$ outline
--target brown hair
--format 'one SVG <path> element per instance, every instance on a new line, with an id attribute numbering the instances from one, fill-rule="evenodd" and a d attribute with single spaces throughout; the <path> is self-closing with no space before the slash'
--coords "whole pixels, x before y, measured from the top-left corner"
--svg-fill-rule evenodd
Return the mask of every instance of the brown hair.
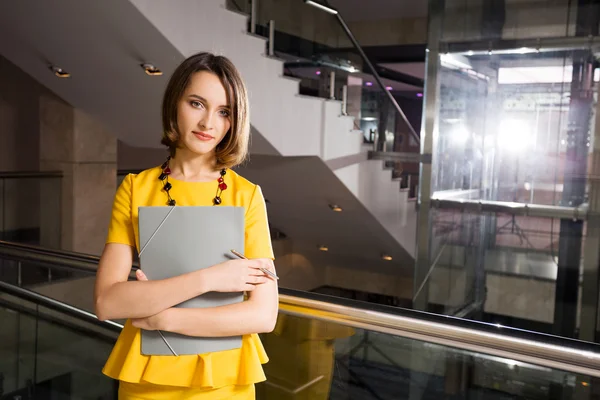
<path id="1" fill-rule="evenodd" d="M 169 81 L 163 97 L 162 112 L 163 135 L 161 143 L 168 147 L 172 157 L 174 157 L 180 137 L 177 117 L 178 105 L 194 73 L 202 71 L 207 71 L 216 75 L 220 80 L 226 90 L 231 111 L 231 127 L 223 139 L 216 147 L 216 169 L 236 167 L 247 158 L 250 126 L 249 119 L 249 109 L 247 91 L 244 83 L 238 71 L 231 61 L 223 56 L 218 56 L 205 52 L 191 56 L 185 60 L 176 68 Z"/>

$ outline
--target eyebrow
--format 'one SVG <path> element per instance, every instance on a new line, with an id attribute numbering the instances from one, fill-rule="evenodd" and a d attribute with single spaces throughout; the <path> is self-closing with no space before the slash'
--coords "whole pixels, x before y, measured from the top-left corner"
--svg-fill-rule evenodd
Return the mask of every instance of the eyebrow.
<path id="1" fill-rule="evenodd" d="M 209 103 L 205 98 L 199 95 L 195 94 L 190 94 L 189 97 L 198 99 L 199 100 L 206 103 Z M 230 109 L 230 106 L 228 105 L 221 105 L 218 107 L 227 108 L 225 109 Z"/>

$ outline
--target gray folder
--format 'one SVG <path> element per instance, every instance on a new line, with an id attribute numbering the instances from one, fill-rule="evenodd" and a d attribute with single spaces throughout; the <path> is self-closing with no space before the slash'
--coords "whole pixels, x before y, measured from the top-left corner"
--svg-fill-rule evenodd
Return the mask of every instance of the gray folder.
<path id="1" fill-rule="evenodd" d="M 197 207 L 173 206 L 139 207 L 140 267 L 150 280 L 159 280 L 206 268 L 234 258 L 231 254 L 231 249 L 244 252 L 245 213 L 243 207 L 216 206 Z M 141 331 L 141 353 L 145 355 L 174 355 L 168 344 L 178 355 L 199 354 L 241 348 L 241 336 L 213 338 L 192 337 L 164 331 Z M 180 304 L 176 307 L 197 308 L 216 307 L 243 301 L 243 293 L 231 293 L 209 292 Z"/>

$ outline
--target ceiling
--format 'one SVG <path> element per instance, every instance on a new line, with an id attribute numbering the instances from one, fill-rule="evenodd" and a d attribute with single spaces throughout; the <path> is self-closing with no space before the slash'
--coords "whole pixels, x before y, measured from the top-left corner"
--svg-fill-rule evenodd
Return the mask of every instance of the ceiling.
<path id="1" fill-rule="evenodd" d="M 409 75 L 417 78 L 424 79 L 425 73 L 425 62 L 415 62 L 413 63 L 380 63 L 379 65 L 386 68 Z M 424 88 L 418 88 L 422 91 Z"/>
<path id="2" fill-rule="evenodd" d="M 365 268 L 398 275 L 412 276 L 413 259 L 348 189 L 319 157 L 288 157 L 253 155 L 248 164 L 236 169 L 239 173 L 254 182 L 260 182 L 265 197 L 269 202 L 267 206 L 270 219 L 274 227 L 279 229 L 294 241 L 294 247 L 306 254 L 317 252 L 319 245 L 325 245 L 330 249 L 326 254 L 332 264 L 337 264 L 344 259 L 344 267 Z M 331 211 L 330 204 L 336 204 L 343 208 L 342 212 Z M 382 254 L 392 255 L 393 261 L 384 261 L 380 258 Z M 282 179 L 295 184 L 281 186 Z"/>
<path id="3" fill-rule="evenodd" d="M 347 21 L 358 21 L 405 18 L 427 17 L 428 1 L 422 0 L 340 0 L 328 0 L 328 3 L 339 11 L 341 16 Z"/>

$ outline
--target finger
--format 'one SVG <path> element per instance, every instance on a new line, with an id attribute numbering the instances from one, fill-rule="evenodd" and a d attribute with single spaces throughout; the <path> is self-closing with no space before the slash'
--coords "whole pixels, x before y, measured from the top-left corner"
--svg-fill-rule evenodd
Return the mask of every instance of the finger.
<path id="1" fill-rule="evenodd" d="M 243 291 L 249 292 L 254 290 L 255 289 L 255 285 L 250 284 L 246 284 L 243 289 Z"/>
<path id="2" fill-rule="evenodd" d="M 136 278 L 140 281 L 147 281 L 148 279 L 144 272 L 140 269 L 139 268 L 136 272 Z"/>
<path id="3" fill-rule="evenodd" d="M 262 276 L 252 276 L 248 278 L 247 283 L 250 284 L 255 285 L 259 285 L 267 282 L 268 281 L 268 277 L 267 279 L 264 275 Z"/>
<path id="4" fill-rule="evenodd" d="M 255 285 L 258 285 L 266 283 L 270 281 L 270 278 L 263 276 L 262 277 L 258 277 L 255 283 Z"/>
<path id="5" fill-rule="evenodd" d="M 259 270 L 255 270 L 253 269 L 249 271 L 248 276 L 251 277 L 262 277 L 266 275 L 263 271 Z"/>

